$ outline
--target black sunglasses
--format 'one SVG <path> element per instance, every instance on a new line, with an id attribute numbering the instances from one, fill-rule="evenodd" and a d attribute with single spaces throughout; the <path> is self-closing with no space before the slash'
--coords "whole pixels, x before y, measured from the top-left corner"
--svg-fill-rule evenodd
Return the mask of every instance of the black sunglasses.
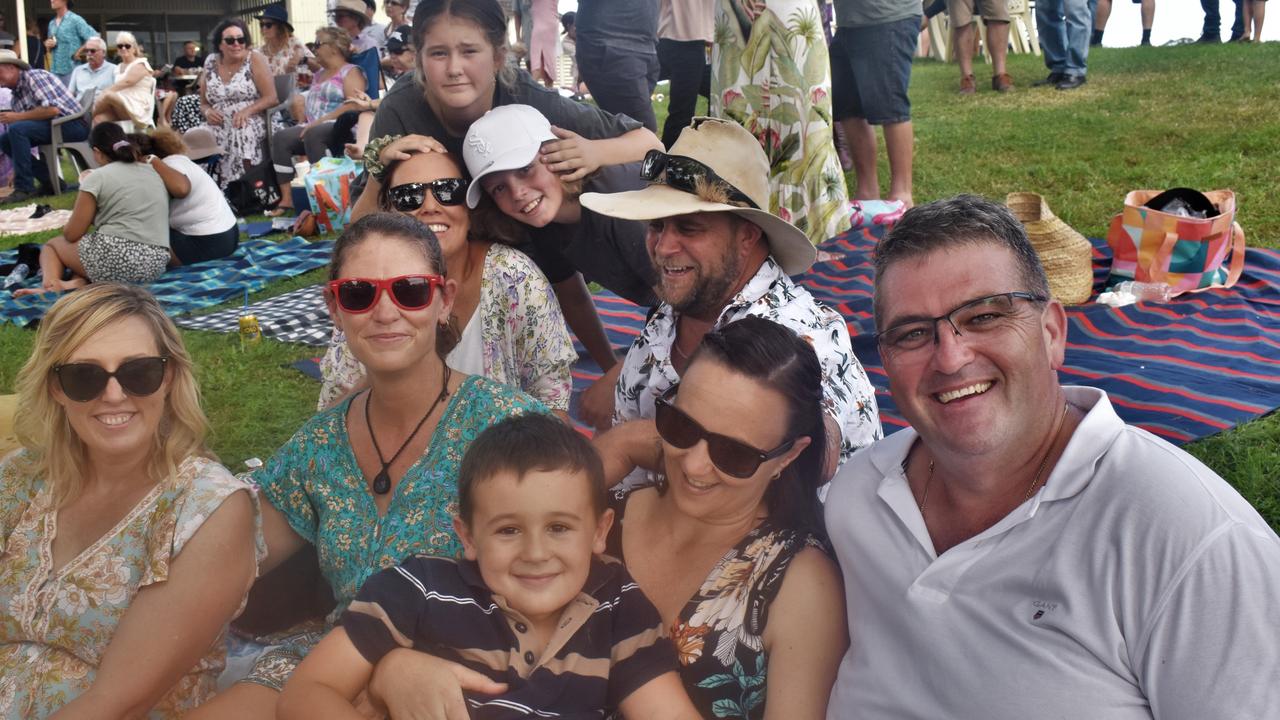
<path id="1" fill-rule="evenodd" d="M 128 43 L 117 43 L 116 47 L 118 50 L 123 49 L 132 49 L 133 45 Z"/>
<path id="2" fill-rule="evenodd" d="M 155 393 L 163 383 L 168 357 L 156 357 L 138 358 L 124 362 L 113 372 L 109 372 L 96 363 L 71 363 L 54 366 L 63 394 L 75 402 L 88 402 L 101 396 L 111 378 L 115 378 L 125 392 L 131 396 L 144 397 Z"/>
<path id="3" fill-rule="evenodd" d="M 424 204 L 428 189 L 440 205 L 451 206 L 459 205 L 464 202 L 468 181 L 462 178 L 444 178 L 425 183 L 410 183 L 392 186 L 387 193 L 394 210 L 405 213 L 416 211 Z"/>
<path id="4" fill-rule="evenodd" d="M 667 154 L 657 149 L 648 152 L 642 162 L 640 172 L 643 180 L 660 183 L 684 192 L 696 194 L 698 181 L 719 184 L 726 192 L 730 200 L 744 203 L 752 208 L 760 209 L 758 205 L 746 194 L 724 179 L 708 166 L 698 160 L 684 156 Z"/>
<path id="5" fill-rule="evenodd" d="M 707 431 L 698 423 L 663 397 L 656 400 L 655 423 L 657 431 L 662 440 L 676 448 L 687 449 L 694 447 L 701 440 L 706 440 L 708 454 L 713 464 L 720 470 L 728 475 L 742 479 L 748 478 L 755 474 L 762 463 L 780 456 L 789 450 L 794 443 L 794 438 L 785 441 L 775 449 L 766 452 L 733 438 Z"/>
<path id="6" fill-rule="evenodd" d="M 220 42 L 230 45 L 248 45 L 249 39 L 244 36 L 223 36 Z"/>
<path id="7" fill-rule="evenodd" d="M 389 292 L 394 304 L 407 311 L 421 310 L 432 303 L 434 287 L 443 287 L 445 281 L 442 276 L 420 274 L 381 279 L 355 278 L 345 278 L 329 281 L 328 286 L 342 310 L 351 314 L 369 312 L 376 304 L 380 295 L 384 290 Z"/>
<path id="8" fill-rule="evenodd" d="M 277 23 L 271 21 L 261 20 L 260 19 L 259 24 L 261 29 L 271 29 L 276 27 Z"/>

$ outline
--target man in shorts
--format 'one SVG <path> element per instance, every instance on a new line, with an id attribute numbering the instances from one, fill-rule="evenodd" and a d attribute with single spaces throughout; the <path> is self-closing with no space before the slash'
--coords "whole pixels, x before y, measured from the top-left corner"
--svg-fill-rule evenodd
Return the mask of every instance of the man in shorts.
<path id="1" fill-rule="evenodd" d="M 833 111 L 851 145 L 857 182 L 855 200 L 880 199 L 876 154 L 875 125 L 883 127 L 891 175 L 888 200 L 901 202 L 907 209 L 912 206 L 913 133 L 908 92 L 912 62 L 919 36 L 922 7 L 918 0 L 833 0 L 838 28 L 830 47 L 832 69 Z"/>
<path id="2" fill-rule="evenodd" d="M 1010 18 L 1008 13 L 1007 0 L 948 0 L 947 7 L 952 29 L 953 46 L 961 71 L 960 93 L 966 95 L 975 94 L 976 84 L 973 72 L 973 57 L 976 52 L 976 25 L 975 6 L 979 11 L 987 30 L 987 46 L 990 50 L 993 74 L 991 80 L 992 89 L 998 92 L 1006 92 L 1013 89 L 1013 80 L 1006 70 Z"/>

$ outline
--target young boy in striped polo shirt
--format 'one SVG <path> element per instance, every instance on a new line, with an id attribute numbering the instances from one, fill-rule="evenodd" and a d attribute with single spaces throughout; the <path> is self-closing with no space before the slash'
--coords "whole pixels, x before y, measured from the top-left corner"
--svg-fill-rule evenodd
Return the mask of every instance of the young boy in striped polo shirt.
<path id="1" fill-rule="evenodd" d="M 377 661 L 396 648 L 411 648 L 462 664 L 507 687 L 497 696 L 466 695 L 472 717 L 483 720 L 520 717 L 601 718 L 606 710 L 619 710 L 625 718 L 682 719 L 699 717 L 676 674 L 677 658 L 656 610 L 619 562 L 601 555 L 614 514 L 607 508 L 601 461 L 589 441 L 551 415 L 525 415 L 496 424 L 473 441 L 461 465 L 458 480 L 460 514 L 454 524 L 464 548 L 465 561 L 416 555 L 371 577 L 341 618 L 341 624 L 313 649 L 288 682 L 278 708 L 280 718 L 360 718 L 352 704 L 366 687 Z"/>

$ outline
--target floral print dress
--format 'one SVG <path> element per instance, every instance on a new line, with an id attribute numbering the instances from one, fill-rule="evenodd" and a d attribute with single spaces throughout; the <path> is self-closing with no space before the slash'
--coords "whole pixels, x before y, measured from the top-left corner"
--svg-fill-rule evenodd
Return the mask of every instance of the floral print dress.
<path id="1" fill-rule="evenodd" d="M 235 113 L 257 102 L 261 98 L 251 75 L 251 58 L 246 58 L 242 66 L 229 81 L 224 83 L 219 72 L 219 54 L 211 54 L 204 64 L 207 103 L 223 115 L 223 122 L 216 125 L 209 123 L 223 152 L 218 168 L 218 182 L 224 190 L 229 182 L 244 175 L 246 160 L 251 167 L 263 162 L 266 131 L 265 124 L 262 114 L 254 114 L 242 128 L 233 127 L 233 117 Z"/>
<path id="2" fill-rule="evenodd" d="M 815 245 L 850 229 L 850 212 L 844 175 L 834 146 L 830 90 L 831 86 L 829 58 L 817 0 L 766 0 L 758 16 L 749 0 L 718 0 L 712 60 L 711 115 L 736 120 L 759 139 L 771 163 L 770 210 L 805 232 Z"/>
<path id="3" fill-rule="evenodd" d="M 810 534 L 776 526 L 767 519 L 746 535 L 720 559 L 669 630 L 678 655 L 680 677 L 697 710 L 704 718 L 764 718 L 768 657 L 763 644 L 763 634 L 771 602 L 776 598 L 793 557 L 810 546 L 826 551 L 820 539 Z M 622 550 L 622 530 L 627 502 L 632 493 L 651 486 L 615 490 L 610 503 L 617 517 L 607 541 L 607 553 L 625 561 Z"/>
<path id="4" fill-rule="evenodd" d="M 305 654 L 336 621 L 369 576 L 416 553 L 454 557 L 462 551 L 451 522 L 458 511 L 456 477 L 463 455 L 473 439 L 490 426 L 506 418 L 533 412 L 547 412 L 545 407 L 522 392 L 477 376 L 468 376 L 450 397 L 427 450 L 399 481 L 385 514 L 380 514 L 350 446 L 347 419 L 351 398 L 313 417 L 253 476 L 264 499 L 284 514 L 294 532 L 316 547 L 321 571 L 338 604 L 323 624 L 302 627 L 262 640 L 268 647 L 245 680 L 279 690 Z"/>
<path id="5" fill-rule="evenodd" d="M 167 579 L 171 562 L 229 494 L 251 488 L 212 460 L 193 457 L 181 464 L 174 482 L 157 484 L 113 529 L 58 570 L 53 567 L 52 544 L 57 532 L 57 511 L 49 484 L 35 474 L 33 460 L 21 449 L 0 463 L 0 680 L 0 719 L 46 717 L 90 688 L 116 628 L 141 589 Z M 225 645 L 220 637 L 149 713 L 148 718 L 178 717 L 213 695 L 225 658 Z"/>
<path id="6" fill-rule="evenodd" d="M 480 301 L 469 323 L 479 323 L 483 356 L 483 368 L 459 367 L 450 362 L 455 369 L 475 374 L 521 389 L 553 410 L 568 410 L 572 387 L 571 369 L 577 359 L 562 311 L 547 279 L 532 261 L 520 251 L 495 242 L 486 253 L 482 272 Z M 323 382 L 317 408 L 324 409 L 364 381 L 365 369 L 348 349 L 344 335 L 336 328 L 330 345 L 321 363 Z"/>

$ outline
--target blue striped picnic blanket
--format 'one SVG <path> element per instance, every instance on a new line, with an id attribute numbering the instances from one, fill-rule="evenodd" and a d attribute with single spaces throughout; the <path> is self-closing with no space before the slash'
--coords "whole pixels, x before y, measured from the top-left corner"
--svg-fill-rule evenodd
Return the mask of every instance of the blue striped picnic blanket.
<path id="1" fill-rule="evenodd" d="M 1069 327 L 1065 367 L 1059 372 L 1062 383 L 1096 386 L 1108 392 L 1117 412 L 1127 421 L 1179 444 L 1215 434 L 1280 407 L 1280 251 L 1251 248 L 1247 252 L 1244 274 L 1234 288 L 1182 296 L 1167 304 L 1141 304 L 1118 308 L 1090 304 L 1067 308 Z M 798 278 L 819 300 L 839 310 L 848 322 L 856 353 L 875 385 L 885 431 L 890 433 L 907 426 L 888 393 L 888 383 L 873 336 L 871 255 L 882 228 L 869 226 L 824 243 L 821 248 L 837 256 Z M 595 297 L 611 341 L 624 349 L 637 336 L 645 320 L 644 310 L 607 293 Z M 1110 252 L 1103 240 L 1094 239 L 1095 290 L 1101 290 L 1110 266 Z M 584 390 L 600 373 L 592 361 L 583 358 L 574 369 L 575 391 Z"/>
<path id="2" fill-rule="evenodd" d="M 158 298 L 168 315 L 177 315 L 242 298 L 245 292 L 259 291 L 270 282 L 292 276 L 327 265 L 332 247 L 332 241 L 309 242 L 299 236 L 275 242 L 263 240 L 250 240 L 242 242 L 236 252 L 228 258 L 170 269 L 155 282 L 145 287 Z M 58 297 L 53 293 L 16 298 L 7 293 L 0 293 L 0 326 L 8 321 L 23 327 L 39 319 Z M 0 263 L 13 262 L 17 251 L 0 253 Z M 35 279 L 28 279 L 27 284 L 32 284 Z"/>

